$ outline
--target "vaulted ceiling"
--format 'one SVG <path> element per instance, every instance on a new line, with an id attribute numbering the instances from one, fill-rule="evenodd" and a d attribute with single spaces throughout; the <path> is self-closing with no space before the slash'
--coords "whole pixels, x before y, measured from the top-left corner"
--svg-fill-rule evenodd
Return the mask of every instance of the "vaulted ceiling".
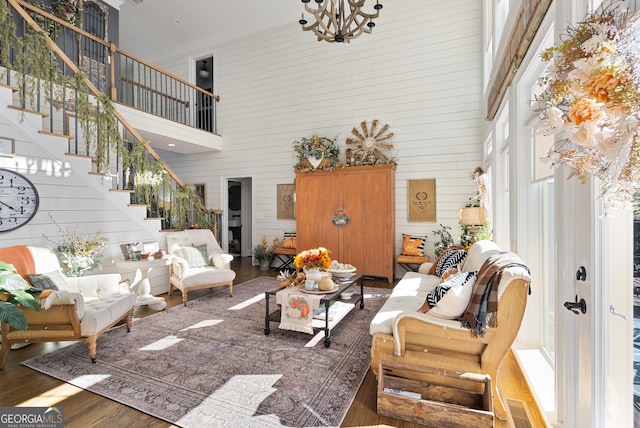
<path id="1" fill-rule="evenodd" d="M 208 47 L 236 38 L 252 34 L 282 25 L 296 23 L 304 6 L 299 0 L 181 0 L 127 0 L 120 6 L 120 47 L 137 56 L 150 60 L 184 51 Z"/>

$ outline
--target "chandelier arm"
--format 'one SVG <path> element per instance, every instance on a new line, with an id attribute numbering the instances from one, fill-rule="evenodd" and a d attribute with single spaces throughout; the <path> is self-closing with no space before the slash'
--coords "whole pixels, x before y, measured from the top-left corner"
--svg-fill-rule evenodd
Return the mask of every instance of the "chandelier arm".
<path id="1" fill-rule="evenodd" d="M 357 9 L 357 13 L 362 16 L 366 18 L 372 19 L 380 17 L 379 16 L 379 9 L 376 9 L 375 12 L 371 13 L 367 13 L 362 10 L 364 6 L 365 0 L 348 0 L 349 4 L 350 5 L 352 9 Z"/>
<path id="2" fill-rule="evenodd" d="M 376 2 L 375 12 L 369 13 L 362 10 L 367 0 L 327 0 L 321 3 L 316 3 L 315 9 L 308 4 L 310 3 L 305 3 L 304 10 L 315 18 L 315 23 L 305 26 L 306 22 L 303 17 L 301 23 L 303 31 L 312 31 L 316 34 L 318 41 L 324 40 L 330 42 L 347 42 L 363 33 L 371 33 L 372 28 L 375 24 L 371 21 L 379 16 L 379 9 Z M 350 10 L 347 14 L 347 6 Z"/>

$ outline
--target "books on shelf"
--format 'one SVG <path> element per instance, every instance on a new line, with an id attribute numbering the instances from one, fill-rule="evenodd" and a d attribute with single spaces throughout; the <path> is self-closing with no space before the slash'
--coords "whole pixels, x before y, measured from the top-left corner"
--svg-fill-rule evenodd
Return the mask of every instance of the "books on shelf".
<path id="1" fill-rule="evenodd" d="M 329 321 L 333 321 L 338 317 L 342 316 L 350 311 L 355 305 L 351 303 L 347 303 L 339 301 L 334 301 L 331 305 L 329 309 Z M 326 320 L 326 309 L 324 305 L 322 305 L 313 311 L 313 319 Z"/>

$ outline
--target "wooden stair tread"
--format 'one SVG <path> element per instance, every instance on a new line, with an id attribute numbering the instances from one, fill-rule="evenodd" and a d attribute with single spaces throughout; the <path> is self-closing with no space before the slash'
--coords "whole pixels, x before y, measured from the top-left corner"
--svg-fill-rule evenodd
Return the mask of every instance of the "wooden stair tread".
<path id="1" fill-rule="evenodd" d="M 44 113 L 37 111 L 33 110 L 19 107 L 11 105 L 6 106 L 11 109 L 18 110 L 23 112 L 36 114 L 41 116 L 44 118 L 50 116 L 46 113 Z"/>
<path id="2" fill-rule="evenodd" d="M 7 88 L 12 90 L 12 92 L 18 92 L 20 90 L 19 87 L 7 84 L 1 83 L 0 82 L 0 87 L 2 87 Z"/>
<path id="3" fill-rule="evenodd" d="M 53 132 L 42 130 L 41 129 L 38 133 L 46 135 L 48 135 L 60 137 L 68 139 L 72 139 L 74 138 L 73 136 L 60 133 Z"/>

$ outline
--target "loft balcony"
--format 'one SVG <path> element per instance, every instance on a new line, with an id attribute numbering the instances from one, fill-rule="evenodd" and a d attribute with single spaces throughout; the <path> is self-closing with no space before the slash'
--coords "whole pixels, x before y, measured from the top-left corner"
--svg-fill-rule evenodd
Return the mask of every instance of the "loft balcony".
<path id="1" fill-rule="evenodd" d="M 167 150 L 179 153 L 191 153 L 221 150 L 222 141 L 216 127 L 216 105 L 219 100 L 218 96 L 159 68 L 117 47 L 115 43 L 105 39 L 106 31 L 92 34 L 34 5 L 22 0 L 9 0 L 9 4 L 15 9 L 19 6 L 54 41 L 58 49 L 74 63 L 86 76 L 95 89 L 109 98 L 132 126 L 154 149 Z M 83 20 L 92 22 L 82 26 L 94 29 L 105 25 L 107 9 L 96 3 L 84 2 Z M 17 33 L 22 38 L 29 27 L 22 20 L 18 19 Z M 64 62 L 60 62 L 63 73 L 69 75 L 74 74 Z M 7 59 L 11 63 L 17 58 L 16 52 L 11 51 Z M 73 106 L 60 106 L 73 115 Z M 38 110 L 37 106 L 30 106 L 31 109 Z M 5 81 L 9 85 L 15 82 Z M 96 13 L 90 12 L 93 7 Z"/>

